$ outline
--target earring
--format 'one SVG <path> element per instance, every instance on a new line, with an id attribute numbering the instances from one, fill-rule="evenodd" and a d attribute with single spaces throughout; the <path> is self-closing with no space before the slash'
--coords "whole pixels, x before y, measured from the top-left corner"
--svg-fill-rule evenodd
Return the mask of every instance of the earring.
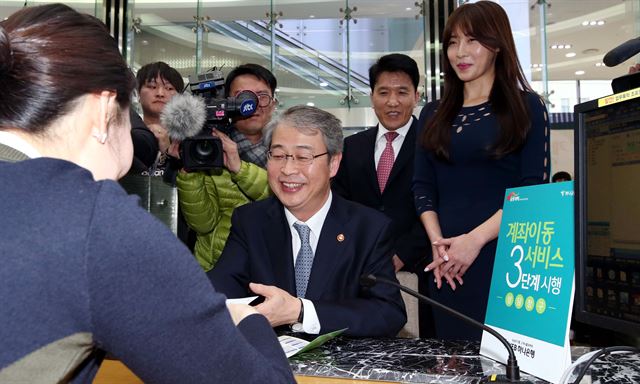
<path id="1" fill-rule="evenodd" d="M 94 131 L 93 136 L 102 144 L 104 144 L 106 141 L 107 137 L 107 133 L 95 133 Z"/>

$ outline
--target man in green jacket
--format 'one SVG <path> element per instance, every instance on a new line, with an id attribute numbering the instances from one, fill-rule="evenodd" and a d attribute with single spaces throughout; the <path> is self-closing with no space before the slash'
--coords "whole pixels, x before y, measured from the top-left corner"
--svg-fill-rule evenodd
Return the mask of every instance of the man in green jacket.
<path id="1" fill-rule="evenodd" d="M 268 148 L 262 142 L 262 130 L 269 121 L 277 103 L 274 97 L 277 81 L 269 70 L 257 64 L 244 64 L 233 69 L 225 80 L 225 97 L 236 97 L 241 91 L 250 90 L 258 96 L 258 107 L 255 113 L 249 117 L 235 117 L 229 136 L 217 130 L 213 133 L 222 140 L 225 169 L 217 173 L 202 171 L 189 173 L 181 171 L 177 178 L 177 183 L 180 207 L 188 225 L 198 234 L 194 251 L 196 258 L 205 271 L 212 269 L 221 254 L 230 231 L 231 215 L 235 208 L 250 202 L 263 199 L 270 195 L 265 167 Z"/>

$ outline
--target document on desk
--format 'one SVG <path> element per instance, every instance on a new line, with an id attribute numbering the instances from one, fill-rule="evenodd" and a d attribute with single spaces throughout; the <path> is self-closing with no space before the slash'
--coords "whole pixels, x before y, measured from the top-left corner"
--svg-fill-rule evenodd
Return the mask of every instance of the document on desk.
<path id="1" fill-rule="evenodd" d="M 259 297 L 257 296 L 251 296 L 249 297 L 238 298 L 232 299 L 226 299 L 226 303 L 229 304 L 244 304 L 249 305 L 255 300 Z"/>
<path id="2" fill-rule="evenodd" d="M 291 357 L 297 354 L 312 350 L 343 333 L 348 328 L 346 328 L 321 335 L 310 341 L 287 335 L 283 335 L 278 338 L 287 358 Z"/>

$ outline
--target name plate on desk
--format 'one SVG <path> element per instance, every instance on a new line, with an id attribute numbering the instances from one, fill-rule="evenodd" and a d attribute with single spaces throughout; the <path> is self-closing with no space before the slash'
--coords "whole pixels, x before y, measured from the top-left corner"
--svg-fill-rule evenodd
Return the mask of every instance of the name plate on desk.
<path id="1" fill-rule="evenodd" d="M 512 345 L 521 370 L 553 383 L 558 383 L 564 371 L 572 363 L 568 336 L 573 301 L 574 283 L 574 197 L 573 181 L 509 189 L 506 191 L 501 224 L 492 278 L 485 323 L 499 332 Z M 505 362 L 508 355 L 502 344 L 488 333 L 483 332 L 480 354 Z"/>

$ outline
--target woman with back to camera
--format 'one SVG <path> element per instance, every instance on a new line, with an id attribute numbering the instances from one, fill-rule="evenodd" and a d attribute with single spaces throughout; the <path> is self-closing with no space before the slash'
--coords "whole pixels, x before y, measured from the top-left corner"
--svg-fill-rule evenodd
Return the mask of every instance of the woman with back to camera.
<path id="1" fill-rule="evenodd" d="M 114 180 L 127 172 L 132 161 L 129 115 L 130 96 L 135 82 L 114 41 L 100 21 L 59 3 L 22 9 L 0 23 L 0 155 L 13 161 L 0 161 L 0 260 L 0 304 L 0 382 L 27 383 L 91 382 L 106 352 L 118 357 L 146 383 L 249 383 L 294 382 L 286 358 L 267 320 L 248 306 L 225 305 L 225 297 L 217 293 L 187 249 L 173 235 L 168 228 L 141 209 L 133 197 L 128 197 Z"/>
<path id="2" fill-rule="evenodd" d="M 548 182 L 549 164 L 549 130 L 545 105 L 531 89 L 524 76 L 518 59 L 507 14 L 499 5 L 489 0 L 461 5 L 450 16 L 443 31 L 444 67 L 444 93 L 441 100 L 427 104 L 422 110 L 419 125 L 423 128 L 415 159 L 415 171 L 413 187 L 418 213 L 432 244 L 433 260 L 424 270 L 433 272 L 434 279 L 429 288 L 431 297 L 480 321 L 484 320 L 502 211 L 505 188 Z M 482 332 L 438 310 L 434 310 L 436 336 L 444 339 L 479 340 Z"/>

